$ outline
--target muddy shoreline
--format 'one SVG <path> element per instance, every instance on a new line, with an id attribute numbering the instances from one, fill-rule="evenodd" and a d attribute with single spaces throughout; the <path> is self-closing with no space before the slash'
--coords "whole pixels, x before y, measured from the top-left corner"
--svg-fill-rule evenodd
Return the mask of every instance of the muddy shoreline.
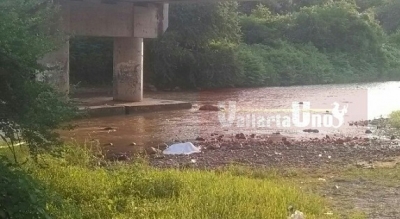
<path id="1" fill-rule="evenodd" d="M 395 158 L 400 156 L 400 141 L 390 130 L 385 119 L 373 121 L 360 121 L 355 124 L 362 124 L 359 128 L 359 135 L 355 136 L 338 135 L 334 134 L 323 136 L 310 132 L 309 138 L 296 138 L 287 136 L 283 133 L 263 134 L 247 134 L 241 133 L 226 135 L 219 133 L 213 133 L 208 136 L 200 136 L 191 141 L 195 146 L 200 148 L 201 152 L 188 155 L 166 155 L 161 152 L 174 143 L 166 143 L 151 147 L 141 147 L 137 148 L 132 144 L 135 149 L 131 154 L 114 152 L 112 145 L 108 146 L 108 159 L 123 161 L 133 161 L 138 157 L 145 157 L 152 166 L 162 168 L 170 168 L 193 167 L 203 169 L 212 169 L 232 165 L 243 165 L 253 167 L 318 168 L 325 166 L 331 166 L 342 167 L 352 165 L 368 168 L 372 168 L 374 162 L 390 162 Z M 377 137 L 377 131 L 386 132 L 386 136 Z M 373 126 L 380 128 L 372 132 L 367 126 Z M 175 140 L 175 143 L 182 142 L 187 142 Z M 302 130 L 308 133 L 310 130 Z"/>

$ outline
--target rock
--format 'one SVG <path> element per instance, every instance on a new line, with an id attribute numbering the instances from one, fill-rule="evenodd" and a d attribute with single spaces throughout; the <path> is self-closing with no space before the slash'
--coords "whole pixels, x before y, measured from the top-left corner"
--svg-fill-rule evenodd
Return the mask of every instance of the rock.
<path id="1" fill-rule="evenodd" d="M 282 137 L 282 141 L 284 142 L 288 140 L 287 139 L 286 137 Z"/>
<path id="2" fill-rule="evenodd" d="M 368 129 L 364 132 L 367 134 L 371 134 L 372 132 L 372 131 Z"/>
<path id="3" fill-rule="evenodd" d="M 275 135 L 280 135 L 280 132 L 274 132 L 276 133 L 271 133 Z"/>
<path id="4" fill-rule="evenodd" d="M 348 142 L 352 141 L 352 138 L 350 137 L 346 137 L 345 141 Z"/>
<path id="5" fill-rule="evenodd" d="M 113 143 L 109 142 L 111 143 L 107 143 L 103 145 L 105 146 L 113 146 Z"/>
<path id="6" fill-rule="evenodd" d="M 304 129 L 303 132 L 314 133 L 319 133 L 319 130 L 317 129 Z"/>
<path id="7" fill-rule="evenodd" d="M 345 141 L 344 140 L 339 138 L 339 139 L 336 140 L 336 143 L 339 144 L 344 144 Z"/>
<path id="8" fill-rule="evenodd" d="M 146 153 L 150 155 L 159 154 L 163 153 L 162 152 L 162 151 L 153 147 L 149 147 L 151 148 L 146 148 Z"/>
<path id="9" fill-rule="evenodd" d="M 305 219 L 304 213 L 297 210 L 296 209 L 295 213 L 288 217 L 288 219 Z"/>
<path id="10" fill-rule="evenodd" d="M 205 141 L 205 139 L 201 137 L 198 137 L 194 140 L 199 141 Z"/>
<path id="11" fill-rule="evenodd" d="M 163 159 L 166 157 L 163 155 L 158 155 L 154 156 L 154 159 Z"/>
<path id="12" fill-rule="evenodd" d="M 267 142 L 269 144 L 273 144 L 273 140 L 272 139 L 268 139 Z"/>
<path id="13" fill-rule="evenodd" d="M 158 146 L 159 151 L 160 150 L 166 150 L 164 149 L 168 148 L 168 144 L 164 143 L 160 144 Z"/>
<path id="14" fill-rule="evenodd" d="M 299 102 L 300 105 L 304 103 L 303 102 Z"/>
<path id="15" fill-rule="evenodd" d="M 250 136 L 251 138 L 255 138 L 256 135 L 255 134 L 251 134 Z"/>
<path id="16" fill-rule="evenodd" d="M 135 146 L 138 145 L 134 142 L 133 142 L 129 145 L 131 146 Z"/>
<path id="17" fill-rule="evenodd" d="M 397 139 L 396 138 L 393 134 L 390 139 L 393 140 Z"/>
<path id="18" fill-rule="evenodd" d="M 242 133 L 238 134 L 236 134 L 236 138 L 239 139 L 247 139 L 245 135 Z"/>
<path id="19" fill-rule="evenodd" d="M 286 146 L 290 146 L 292 144 L 288 141 L 283 141 L 283 142 Z"/>
<path id="20" fill-rule="evenodd" d="M 109 131 L 113 131 L 116 129 L 111 127 L 110 127 L 106 127 L 102 130 Z"/>
<path id="21" fill-rule="evenodd" d="M 118 155 L 117 156 L 117 160 L 120 161 L 125 161 L 129 160 L 129 159 L 128 155 L 124 154 L 120 154 Z"/>
<path id="22" fill-rule="evenodd" d="M 220 111 L 220 108 L 216 106 L 212 105 L 204 105 L 200 107 L 199 110 L 212 111 Z"/>
<path id="23" fill-rule="evenodd" d="M 221 148 L 221 146 L 217 144 L 212 144 L 214 145 L 211 145 L 207 148 L 211 150 L 216 150 Z"/>
<path id="24" fill-rule="evenodd" d="M 130 159 L 126 153 L 119 153 L 115 154 L 112 154 L 111 157 L 108 158 L 111 159 L 113 161 L 126 161 Z"/>

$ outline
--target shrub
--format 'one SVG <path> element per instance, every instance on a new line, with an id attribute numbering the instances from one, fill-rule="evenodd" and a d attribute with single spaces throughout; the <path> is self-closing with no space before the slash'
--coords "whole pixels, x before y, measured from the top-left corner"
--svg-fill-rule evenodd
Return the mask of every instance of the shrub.
<path id="1" fill-rule="evenodd" d="M 397 129 L 400 129 L 400 111 L 396 111 L 392 112 L 389 116 L 389 122 L 391 126 Z"/>
<path id="2" fill-rule="evenodd" d="M 324 54 L 319 52 L 313 45 L 297 45 L 282 41 L 279 45 L 272 47 L 261 45 L 254 45 L 250 46 L 242 45 L 241 50 L 239 54 L 241 58 L 242 71 L 242 75 L 245 75 L 245 80 L 241 80 L 249 85 L 282 85 L 286 86 L 291 85 L 305 84 L 322 83 L 328 83 L 332 81 L 332 66 L 328 59 Z"/>
<path id="3" fill-rule="evenodd" d="M 22 219 L 26 218 L 39 219 L 46 219 L 51 218 L 46 207 L 49 196 L 47 196 L 46 192 L 42 185 L 35 180 L 29 175 L 17 167 L 11 166 L 5 160 L 0 158 L 0 167 L 1 171 L 0 182 L 0 218 Z"/>

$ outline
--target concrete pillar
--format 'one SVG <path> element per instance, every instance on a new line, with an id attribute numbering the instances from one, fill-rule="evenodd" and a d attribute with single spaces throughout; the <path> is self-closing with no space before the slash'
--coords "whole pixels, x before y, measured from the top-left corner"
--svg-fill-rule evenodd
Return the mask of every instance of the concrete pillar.
<path id="1" fill-rule="evenodd" d="M 114 39 L 114 63 L 113 86 L 113 99 L 119 101 L 139 102 L 143 100 L 143 38 L 129 37 L 119 37 Z"/>
<path id="2" fill-rule="evenodd" d="M 57 50 L 45 55 L 41 60 L 38 60 L 39 63 L 46 67 L 46 70 L 37 74 L 37 80 L 42 81 L 48 83 L 53 86 L 57 90 L 68 95 L 69 91 L 69 42 L 69 37 L 66 35 L 64 41 L 61 42 L 60 46 Z M 59 21 L 59 30 L 60 30 L 67 34 L 69 32 L 70 22 L 70 8 L 69 1 L 59 0 L 54 2 L 60 4 L 61 8 L 61 18 Z"/>
<path id="3" fill-rule="evenodd" d="M 37 75 L 37 80 L 45 82 L 51 85 L 60 92 L 67 94 L 69 93 L 69 41 L 66 41 L 59 49 L 55 51 L 45 55 L 45 57 L 38 62 L 45 66 L 46 70 L 38 74 Z"/>

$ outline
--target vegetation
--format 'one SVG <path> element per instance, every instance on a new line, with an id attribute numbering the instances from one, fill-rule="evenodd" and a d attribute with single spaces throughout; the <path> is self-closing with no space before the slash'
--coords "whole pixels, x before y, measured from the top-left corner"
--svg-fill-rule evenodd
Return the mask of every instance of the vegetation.
<path id="1" fill-rule="evenodd" d="M 0 0 L 0 15 L 0 136 L 6 147 L 0 147 L 0 218 L 62 218 L 282 218 L 290 214 L 288 207 L 293 206 L 306 214 L 307 218 L 338 218 L 338 214 L 326 215 L 329 204 L 322 198 L 307 190 L 303 182 L 293 176 L 283 176 L 271 170 L 254 170 L 235 168 L 225 170 L 201 171 L 189 168 L 177 170 L 156 169 L 140 162 L 126 164 L 105 162 L 98 153 L 77 147 L 57 147 L 62 145 L 55 131 L 76 115 L 74 106 L 66 97 L 47 84 L 34 80 L 38 72 L 42 72 L 46 69 L 36 61 L 63 43 L 63 33 L 56 28 L 59 21 L 57 6 L 51 0 Z M 251 86 L 307 84 L 390 79 L 398 77 L 400 52 L 398 24 L 385 15 L 398 6 L 396 1 L 384 0 L 363 2 L 362 7 L 343 1 L 301 1 L 295 5 L 285 0 L 278 5 L 272 3 L 245 7 L 232 2 L 215 4 L 193 5 L 180 4 L 171 8 L 171 24 L 167 34 L 147 45 L 149 69 L 154 72 L 150 79 L 160 87 L 178 86 L 189 88 L 198 87 Z M 105 39 L 96 42 L 96 47 L 82 40 L 73 42 L 73 61 L 71 69 L 80 72 L 78 65 L 88 60 L 92 63 L 103 62 L 105 70 L 111 68 L 110 53 L 103 53 L 104 49 L 111 49 L 111 40 Z M 399 116 L 397 111 L 390 118 L 393 126 L 398 127 Z M 398 171 L 388 173 L 393 181 L 398 181 Z M 364 218 L 364 214 L 355 212 L 348 218 Z M 382 22 L 382 27 L 375 18 L 375 13 Z M 367 172 L 371 178 L 377 175 L 373 172 Z M 86 77 L 94 70 L 86 70 Z M 22 141 L 26 146 L 16 147 Z M 301 180 L 314 180 L 303 176 Z M 104 71 L 103 78 L 109 77 Z"/>
<path id="2" fill-rule="evenodd" d="M 208 87 L 300 85 L 309 84 L 339 83 L 398 80 L 400 76 L 399 19 L 396 18 L 400 1 L 386 0 L 351 1 L 347 0 L 303 0 L 299 1 L 279 0 L 269 0 L 260 2 L 193 4 L 173 4 L 170 8 L 169 28 L 161 38 L 146 42 L 145 62 L 146 66 L 146 81 L 161 87 L 172 87 L 179 86 L 185 88 Z M 99 56 L 99 50 L 89 54 L 82 47 L 74 46 L 72 50 L 77 61 L 72 66 L 80 65 L 84 62 L 92 63 L 100 59 L 110 60 L 108 51 L 110 47 L 109 41 Z M 87 74 L 93 74 L 98 71 L 90 71 L 83 67 L 71 67 L 76 72 L 83 72 Z M 101 81 L 110 83 L 111 67 L 106 67 L 108 73 L 100 73 L 108 76 Z M 99 49 L 98 41 L 89 45 Z M 80 41 L 80 46 L 89 44 L 85 41 Z M 85 81 L 82 76 L 75 81 Z"/>
<path id="3" fill-rule="evenodd" d="M 23 139 L 28 145 L 32 155 L 36 155 L 44 151 L 48 151 L 59 143 L 54 129 L 60 128 L 62 123 L 75 116 L 74 108 L 64 95 L 58 93 L 46 83 L 33 80 L 38 72 L 43 72 L 46 68 L 37 63 L 43 56 L 57 47 L 63 40 L 63 34 L 56 28 L 59 21 L 57 5 L 48 0 L 33 0 L 29 1 L 19 0 L 0 0 L 0 11 L 8 13 L 0 13 L 0 134 L 0 138 L 7 143 L 10 149 L 14 150 L 14 145 Z"/>
<path id="4" fill-rule="evenodd" d="M 0 127 L 1 151 L 5 144 L 13 156 L 0 156 L 0 218 L 49 218 L 46 211 L 47 203 L 53 198 L 42 190 L 43 186 L 19 167 L 22 160 L 18 159 L 19 150 L 17 146 L 24 141 L 31 157 L 35 159 L 45 152 L 55 154 L 57 146 L 62 145 L 54 129 L 63 127 L 62 124 L 75 116 L 76 112 L 73 105 L 64 94 L 57 93 L 54 88 L 45 83 L 34 80 L 37 74 L 46 70 L 45 66 L 41 66 L 38 62 L 45 54 L 52 51 L 63 42 L 63 33 L 57 29 L 57 24 L 60 20 L 57 6 L 51 0 L 0 0 Z"/>
<path id="5" fill-rule="evenodd" d="M 389 116 L 389 122 L 392 127 L 396 129 L 399 129 L 400 131 L 400 111 L 396 111 L 392 112 Z"/>
<path id="6" fill-rule="evenodd" d="M 170 170 L 172 169 L 159 170 L 148 166 L 143 162 L 137 162 L 128 164 L 118 163 L 108 163 L 94 156 L 92 152 L 82 147 L 65 147 L 63 151 L 63 159 L 42 154 L 39 162 L 28 161 L 22 169 L 6 168 L 7 172 L 0 179 L 0 185 L 15 189 L 6 191 L 6 199 L 0 198 L 0 214 L 6 214 L 13 218 L 163 218 L 285 218 L 290 214 L 289 207 L 300 210 L 309 218 L 337 218 L 323 214 L 329 211 L 328 202 L 307 190 L 301 189 L 294 175 L 283 176 L 275 170 L 253 170 L 246 168 L 232 167 L 224 170 L 202 171 L 190 168 Z M 22 158 L 26 155 L 24 150 L 17 154 Z M 0 154 L 10 156 L 2 150 Z"/>

